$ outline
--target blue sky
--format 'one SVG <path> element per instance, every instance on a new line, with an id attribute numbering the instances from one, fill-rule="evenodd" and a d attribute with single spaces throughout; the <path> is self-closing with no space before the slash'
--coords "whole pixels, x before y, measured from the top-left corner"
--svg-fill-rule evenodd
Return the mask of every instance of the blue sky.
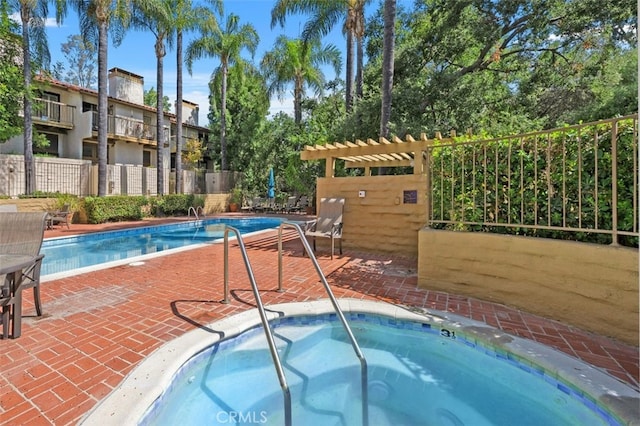
<path id="1" fill-rule="evenodd" d="M 284 28 L 277 26 L 271 29 L 271 10 L 275 1 L 269 0 L 224 0 L 224 15 L 232 13 L 239 15 L 241 24 L 249 23 L 254 26 L 260 37 L 260 42 L 254 58 L 255 64 L 261 59 L 265 52 L 271 49 L 277 37 L 282 34 L 292 37 L 297 37 L 305 21 L 305 16 L 293 15 L 288 17 Z M 154 50 L 154 39 L 153 34 L 130 30 L 119 47 L 110 47 L 108 55 L 108 68 L 117 67 L 143 76 L 145 90 L 156 87 L 156 60 Z M 208 82 L 212 72 L 218 65 L 217 59 L 207 58 L 194 63 L 192 76 L 184 71 L 183 98 L 200 105 L 200 124 L 206 126 L 208 122 L 206 117 L 208 110 Z M 71 10 L 61 26 L 54 24 L 48 26 L 48 37 L 52 60 L 52 64 L 58 61 L 65 63 L 64 55 L 60 51 L 60 44 L 66 42 L 69 35 L 79 34 L 78 19 Z M 164 59 L 164 95 L 169 97 L 172 103 L 175 99 L 176 81 L 175 51 L 170 49 Z M 271 102 L 271 112 L 283 111 L 293 114 L 293 98 L 289 94 L 281 100 L 273 98 Z M 337 25 L 330 35 L 324 39 L 324 43 L 334 43 L 343 53 L 346 43 L 341 31 L 341 25 Z M 378 6 L 378 1 L 373 0 L 367 11 L 371 14 Z M 325 72 L 325 77 L 330 80 L 335 78 L 334 72 L 329 68 Z M 185 38 L 185 47 L 195 34 L 187 34 Z M 340 77 L 344 78 L 344 71 Z M 249 53 L 244 54 L 249 58 Z M 397 3 L 405 2 L 401 0 Z"/>

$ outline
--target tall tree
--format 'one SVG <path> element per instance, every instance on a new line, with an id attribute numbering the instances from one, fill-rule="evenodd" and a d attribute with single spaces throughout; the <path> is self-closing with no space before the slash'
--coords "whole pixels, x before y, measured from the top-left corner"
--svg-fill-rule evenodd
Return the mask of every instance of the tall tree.
<path id="1" fill-rule="evenodd" d="M 79 17 L 81 34 L 85 40 L 93 42 L 98 45 L 98 196 L 107 196 L 107 158 L 108 104 L 107 68 L 108 52 L 108 33 L 111 28 L 114 45 L 118 45 L 121 41 L 131 16 L 131 0 L 68 0 L 75 8 Z"/>
<path id="2" fill-rule="evenodd" d="M 241 52 L 246 49 L 253 55 L 259 42 L 259 37 L 254 27 L 249 24 L 240 25 L 238 15 L 230 14 L 226 19 L 226 23 L 218 30 L 213 30 L 214 25 L 209 25 L 203 35 L 190 43 L 186 52 L 186 63 L 188 71 L 192 71 L 193 61 L 206 57 L 220 58 L 220 66 L 213 71 L 212 78 L 220 72 L 221 77 L 220 126 L 221 170 L 227 170 L 226 121 L 226 102 L 227 82 L 229 67 L 241 59 Z"/>
<path id="3" fill-rule="evenodd" d="M 132 24 L 137 28 L 151 32 L 155 36 L 154 48 L 156 59 L 156 70 L 157 92 L 156 106 L 157 176 L 157 195 L 162 196 L 165 192 L 165 171 L 170 168 L 170 155 L 166 146 L 170 144 L 170 140 L 165 141 L 164 110 L 163 97 L 164 59 L 166 52 L 166 45 L 175 29 L 173 13 L 174 2 L 170 0 L 147 0 L 135 2 Z"/>
<path id="4" fill-rule="evenodd" d="M 353 105 L 354 87 L 353 63 L 354 59 L 354 41 L 356 45 L 357 52 L 356 87 L 356 93 L 358 97 L 362 96 L 363 62 L 364 53 L 363 46 L 363 40 L 365 29 L 365 22 L 364 7 L 370 0 L 278 0 L 271 12 L 272 19 L 271 24 L 272 28 L 278 23 L 283 26 L 286 16 L 292 14 L 303 13 L 312 15 L 302 31 L 302 37 L 305 41 L 315 38 L 326 36 L 340 20 L 344 19 L 343 30 L 346 36 L 346 86 L 345 103 L 348 113 Z"/>
<path id="5" fill-rule="evenodd" d="M 229 69 L 229 83 L 227 88 L 226 105 L 227 149 L 227 161 L 231 170 L 243 170 L 243 187 L 248 177 L 247 173 L 252 163 L 256 162 L 256 144 L 262 143 L 257 136 L 259 130 L 263 125 L 269 109 L 269 100 L 265 80 L 259 69 L 251 63 L 244 61 L 238 61 Z M 213 132 L 218 132 L 220 123 L 220 109 L 221 75 L 217 74 L 210 83 L 211 103 L 211 116 L 210 125 Z"/>
<path id="6" fill-rule="evenodd" d="M 338 49 L 332 45 L 322 46 L 318 39 L 313 39 L 306 42 L 301 39 L 290 39 L 281 34 L 276 40 L 273 50 L 266 53 L 262 60 L 261 65 L 267 78 L 269 94 L 275 93 L 282 97 L 291 83 L 293 84 L 294 104 L 294 117 L 296 124 L 300 124 L 302 120 L 302 103 L 305 86 L 313 90 L 316 95 L 321 95 L 326 80 L 319 66 L 326 64 L 334 66 L 335 74 L 339 74 L 341 66 L 341 58 Z"/>
<path id="7" fill-rule="evenodd" d="M 176 71 L 177 75 L 176 88 L 176 121 L 177 125 L 176 132 L 176 193 L 183 193 L 182 170 L 182 147 L 183 131 L 182 126 L 183 116 L 182 112 L 183 96 L 183 33 L 190 30 L 196 30 L 208 21 L 209 26 L 213 24 L 217 27 L 217 22 L 214 15 L 210 14 L 208 9 L 201 7 L 193 7 L 191 0 L 178 0 L 175 4 L 173 9 L 174 17 L 174 23 L 176 31 Z M 222 14 L 222 0 L 210 0 L 214 8 L 218 13 Z M 203 17 L 208 17 L 211 19 L 203 21 Z"/>
<path id="8" fill-rule="evenodd" d="M 0 99 L 2 99 L 2 103 L 0 107 L 0 143 L 6 142 L 9 138 L 19 135 L 22 131 L 22 125 L 20 115 L 21 104 L 24 96 L 23 76 L 21 68 L 20 57 L 20 39 L 15 32 L 18 31 L 17 24 L 9 18 L 8 6 L 6 1 L 0 1 Z"/>
<path id="9" fill-rule="evenodd" d="M 385 0 L 384 7 L 384 35 L 383 50 L 382 73 L 382 81 L 381 94 L 382 98 L 381 105 L 380 136 L 387 138 L 389 137 L 389 122 L 391 113 L 394 63 L 395 29 L 396 0 Z"/>
<path id="10" fill-rule="evenodd" d="M 22 54 L 23 80 L 25 91 L 25 95 L 23 99 L 24 134 L 25 188 L 25 194 L 31 194 L 35 189 L 35 168 L 33 154 L 33 131 L 31 89 L 32 77 L 32 61 L 39 67 L 48 68 L 50 57 L 45 29 L 45 22 L 48 15 L 48 0 L 16 0 L 16 6 L 20 16 L 22 35 Z M 57 2 L 56 17 L 57 22 L 62 22 L 64 1 Z"/>
<path id="11" fill-rule="evenodd" d="M 68 67 L 65 73 L 65 67 L 63 63 L 57 62 L 53 71 L 55 78 L 85 88 L 94 88 L 97 81 L 96 69 L 97 63 L 97 52 L 96 47 L 91 41 L 86 41 L 79 35 L 69 35 L 66 43 L 62 43 L 60 49 L 65 56 Z"/>

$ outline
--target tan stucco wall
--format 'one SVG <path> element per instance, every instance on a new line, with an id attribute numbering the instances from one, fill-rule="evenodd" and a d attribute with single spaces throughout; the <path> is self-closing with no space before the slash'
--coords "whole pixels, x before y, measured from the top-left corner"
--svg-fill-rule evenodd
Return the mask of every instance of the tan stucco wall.
<path id="1" fill-rule="evenodd" d="M 321 178 L 317 179 L 317 202 L 324 197 L 345 197 L 345 206 L 343 218 L 343 247 L 373 251 L 414 255 L 418 254 L 418 231 L 426 224 L 426 175 L 400 175 L 398 176 L 382 176 Z M 403 204 L 403 194 L 405 190 L 417 190 L 417 204 Z M 359 197 L 359 191 L 365 191 L 365 197 Z M 318 240 L 319 245 L 323 242 Z"/>
<path id="2" fill-rule="evenodd" d="M 11 204 L 16 204 L 18 212 L 29 212 L 50 211 L 56 209 L 56 204 L 57 200 L 52 198 L 27 198 L 23 199 L 0 199 L 0 205 Z"/>
<path id="3" fill-rule="evenodd" d="M 425 228 L 419 232 L 418 282 L 420 287 L 470 296 L 511 306 L 606 336 L 610 336 L 637 346 L 639 337 L 638 249 L 537 238 L 434 230 Z"/>
<path id="4" fill-rule="evenodd" d="M 224 212 L 228 211 L 229 197 L 230 199 L 231 194 L 225 193 L 221 193 L 219 194 L 209 194 L 205 195 L 205 203 L 204 210 L 205 214 L 212 214 Z"/>

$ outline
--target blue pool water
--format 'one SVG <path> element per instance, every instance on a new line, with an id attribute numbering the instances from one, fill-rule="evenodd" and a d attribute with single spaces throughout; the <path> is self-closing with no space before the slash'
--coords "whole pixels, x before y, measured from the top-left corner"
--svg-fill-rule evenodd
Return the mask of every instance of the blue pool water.
<path id="1" fill-rule="evenodd" d="M 243 234 L 278 227 L 282 220 L 281 218 L 216 218 L 175 224 L 135 228 L 44 240 L 41 251 L 45 256 L 43 262 L 41 274 L 45 276 L 121 260 L 197 244 L 210 243 L 224 237 L 224 229 L 219 225 L 224 224 L 235 227 Z M 229 237 L 236 237 L 231 232 Z"/>
<path id="2" fill-rule="evenodd" d="M 369 424 L 377 426 L 394 425 L 482 426 L 487 425 L 615 425 L 619 423 L 611 414 L 574 386 L 561 381 L 541 368 L 472 339 L 435 325 L 394 319 L 370 314 L 348 314 L 348 320 L 368 362 Z M 231 339 L 224 340 L 197 354 L 174 376 L 171 386 L 148 410 L 140 425 L 260 424 L 283 425 L 283 397 L 267 346 L 262 328 L 256 327 Z M 291 393 L 292 403 L 292 424 L 297 425 L 361 425 L 361 390 L 360 365 L 335 314 L 313 316 L 285 317 L 272 322 L 272 327 Z"/>

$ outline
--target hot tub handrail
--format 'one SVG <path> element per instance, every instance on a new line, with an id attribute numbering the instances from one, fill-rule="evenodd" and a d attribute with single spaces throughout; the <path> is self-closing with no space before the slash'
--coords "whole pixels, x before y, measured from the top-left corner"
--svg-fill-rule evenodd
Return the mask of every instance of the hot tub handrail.
<path id="1" fill-rule="evenodd" d="M 274 339 L 258 289 L 255 279 L 248 257 L 244 243 L 240 233 L 237 229 L 229 225 L 225 225 L 224 240 L 224 276 L 225 294 L 223 303 L 228 303 L 228 238 L 229 232 L 233 232 L 236 236 L 252 288 L 256 303 L 269 347 L 271 355 L 282 390 L 284 398 L 285 422 L 286 426 L 292 426 L 291 407 L 291 398 L 290 391 L 277 350 Z"/>
<path id="2" fill-rule="evenodd" d="M 282 221 L 279 227 L 278 238 L 278 291 L 283 292 L 282 283 L 282 231 L 285 227 L 294 228 L 300 238 L 305 250 L 312 262 L 325 289 L 334 309 L 344 328 L 348 336 L 355 353 L 359 360 L 361 365 L 362 395 L 362 409 L 363 425 L 368 426 L 368 405 L 367 362 L 343 313 L 339 306 L 337 301 L 316 258 L 312 249 L 299 224 L 295 222 L 287 221 Z"/>

